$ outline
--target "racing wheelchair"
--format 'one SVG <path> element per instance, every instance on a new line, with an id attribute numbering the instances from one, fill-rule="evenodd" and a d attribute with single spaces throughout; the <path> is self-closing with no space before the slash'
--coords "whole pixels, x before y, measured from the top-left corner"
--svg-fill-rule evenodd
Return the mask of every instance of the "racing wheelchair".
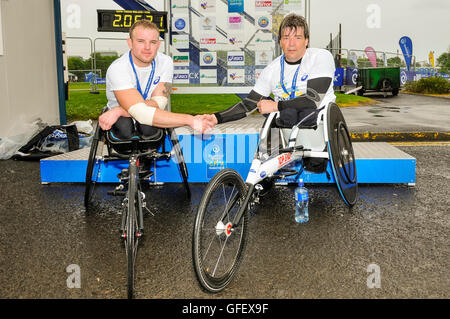
<path id="1" fill-rule="evenodd" d="M 127 140 L 120 140 L 114 137 L 111 131 L 104 131 L 97 125 L 90 150 L 86 172 L 86 179 L 84 199 L 84 203 L 87 212 L 92 208 L 95 194 L 95 189 L 106 163 L 114 161 L 128 161 L 128 168 L 123 169 L 118 175 L 119 184 L 113 191 L 108 191 L 108 195 L 123 197 L 122 204 L 122 212 L 120 230 L 120 237 L 124 244 L 127 261 L 127 298 L 133 298 L 135 278 L 135 268 L 139 242 L 143 238 L 144 232 L 144 208 L 151 213 L 146 204 L 145 194 L 142 190 L 142 183 L 149 182 L 154 173 L 151 169 L 151 165 L 156 160 L 168 160 L 172 157 L 177 162 L 188 199 L 191 195 L 187 180 L 188 173 L 179 142 L 174 129 L 158 129 L 154 135 L 144 138 L 135 136 Z M 166 137 L 169 137 L 172 149 L 166 153 L 165 144 Z"/>
<path id="2" fill-rule="evenodd" d="M 224 169 L 217 173 L 209 182 L 202 197 L 196 214 L 193 232 L 193 262 L 196 275 L 201 286 L 208 292 L 216 293 L 226 288 L 236 274 L 244 254 L 248 232 L 248 224 L 249 212 L 267 189 L 277 180 L 296 175 L 297 177 L 305 170 L 321 173 L 327 172 L 328 179 L 332 179 L 327 171 L 328 161 L 340 195 L 347 206 L 351 207 L 355 204 L 357 196 L 357 186 L 356 163 L 350 136 L 343 116 L 337 104 L 332 102 L 312 111 L 293 126 L 287 126 L 280 119 L 280 112 L 272 112 L 267 116 L 260 132 L 259 144 L 245 182 L 236 170 Z M 278 143 L 272 143 L 274 134 L 279 134 Z M 295 163 L 299 164 L 300 169 L 292 169 Z"/>

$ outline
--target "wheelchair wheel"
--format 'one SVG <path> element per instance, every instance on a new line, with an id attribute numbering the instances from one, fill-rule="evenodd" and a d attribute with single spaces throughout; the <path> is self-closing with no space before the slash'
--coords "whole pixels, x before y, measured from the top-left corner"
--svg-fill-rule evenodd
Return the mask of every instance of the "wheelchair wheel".
<path id="1" fill-rule="evenodd" d="M 104 133 L 97 122 L 97 125 L 92 142 L 88 159 L 85 181 L 85 187 L 84 204 L 86 209 L 88 209 L 92 203 L 94 193 L 95 189 L 95 185 L 98 178 L 99 169 L 100 165 L 99 160 L 97 154 L 101 156 L 103 151 L 102 147 L 99 147 L 100 144 L 103 145 Z"/>
<path id="2" fill-rule="evenodd" d="M 137 165 L 130 165 L 129 170 L 129 182 L 127 195 L 128 201 L 126 208 L 126 233 L 124 237 L 125 241 L 125 246 L 127 261 L 127 295 L 129 299 L 133 298 L 134 291 L 136 258 L 137 254 L 139 237 L 138 234 L 138 229 L 139 229 L 137 216 L 141 207 L 139 204 L 140 201 L 138 197 L 139 193 L 137 185 Z"/>
<path id="3" fill-rule="evenodd" d="M 200 284 L 206 290 L 213 293 L 221 291 L 231 282 L 237 271 L 243 257 L 243 252 L 246 244 L 247 236 L 248 210 L 244 214 L 239 224 L 231 229 L 231 222 L 237 214 L 244 200 L 247 190 L 245 183 L 236 171 L 229 169 L 224 169 L 215 175 L 209 183 L 202 197 L 196 216 L 193 234 L 193 259 L 195 271 Z"/>
<path id="4" fill-rule="evenodd" d="M 189 198 L 191 197 L 191 193 L 188 181 L 188 172 L 187 168 L 181 148 L 178 138 L 173 128 L 172 128 L 167 129 L 167 130 L 169 134 L 172 145 L 173 150 L 175 154 L 177 164 L 178 164 L 183 183 L 186 190 L 187 196 Z"/>
<path id="5" fill-rule="evenodd" d="M 333 103 L 331 103 L 328 109 L 327 119 L 328 139 L 328 151 L 333 172 L 340 195 L 346 204 L 350 207 L 355 204 L 357 195 L 357 185 L 356 162 L 349 132 L 342 113 L 337 105 Z"/>

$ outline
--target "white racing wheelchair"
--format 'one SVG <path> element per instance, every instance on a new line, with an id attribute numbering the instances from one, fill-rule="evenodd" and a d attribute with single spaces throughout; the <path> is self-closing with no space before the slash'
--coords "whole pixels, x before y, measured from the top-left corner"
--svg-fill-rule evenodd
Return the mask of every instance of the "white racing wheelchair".
<path id="1" fill-rule="evenodd" d="M 248 214 L 253 205 L 259 202 L 259 198 L 274 181 L 295 175 L 299 176 L 304 169 L 320 173 L 327 172 L 328 160 L 340 195 L 349 208 L 355 204 L 357 196 L 357 179 L 355 158 L 348 129 L 338 105 L 332 102 L 327 105 L 315 110 L 292 127 L 286 127 L 280 123 L 279 112 L 272 112 L 266 119 L 260 132 L 259 144 L 245 182 L 236 170 L 228 169 L 221 170 L 210 180 L 201 199 L 195 219 L 193 234 L 193 261 L 196 275 L 201 286 L 208 292 L 217 293 L 227 287 L 234 277 L 242 260 L 248 234 Z M 278 143 L 271 143 L 275 131 L 280 137 Z M 287 169 L 300 161 L 299 170 Z M 313 161 L 317 165 L 310 165 Z M 313 124 L 304 125 L 308 122 Z"/>

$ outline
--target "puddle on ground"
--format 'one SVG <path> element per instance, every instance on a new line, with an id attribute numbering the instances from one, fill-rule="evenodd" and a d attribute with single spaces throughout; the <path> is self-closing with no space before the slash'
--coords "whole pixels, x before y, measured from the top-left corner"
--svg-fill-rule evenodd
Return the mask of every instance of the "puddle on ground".
<path id="1" fill-rule="evenodd" d="M 383 109 L 379 108 L 375 109 L 369 109 L 368 112 L 373 113 L 379 113 L 383 111 Z"/>

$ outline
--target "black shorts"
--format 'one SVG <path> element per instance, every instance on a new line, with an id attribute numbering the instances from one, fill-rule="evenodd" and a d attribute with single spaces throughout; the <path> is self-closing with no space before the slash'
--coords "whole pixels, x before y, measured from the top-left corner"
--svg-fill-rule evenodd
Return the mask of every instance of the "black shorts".
<path id="1" fill-rule="evenodd" d="M 127 140 L 133 137 L 137 136 L 143 138 L 149 138 L 154 136 L 158 134 L 161 129 L 152 126 L 141 124 L 134 120 L 130 117 L 121 117 L 112 125 L 111 132 L 113 137 L 119 140 Z"/>

